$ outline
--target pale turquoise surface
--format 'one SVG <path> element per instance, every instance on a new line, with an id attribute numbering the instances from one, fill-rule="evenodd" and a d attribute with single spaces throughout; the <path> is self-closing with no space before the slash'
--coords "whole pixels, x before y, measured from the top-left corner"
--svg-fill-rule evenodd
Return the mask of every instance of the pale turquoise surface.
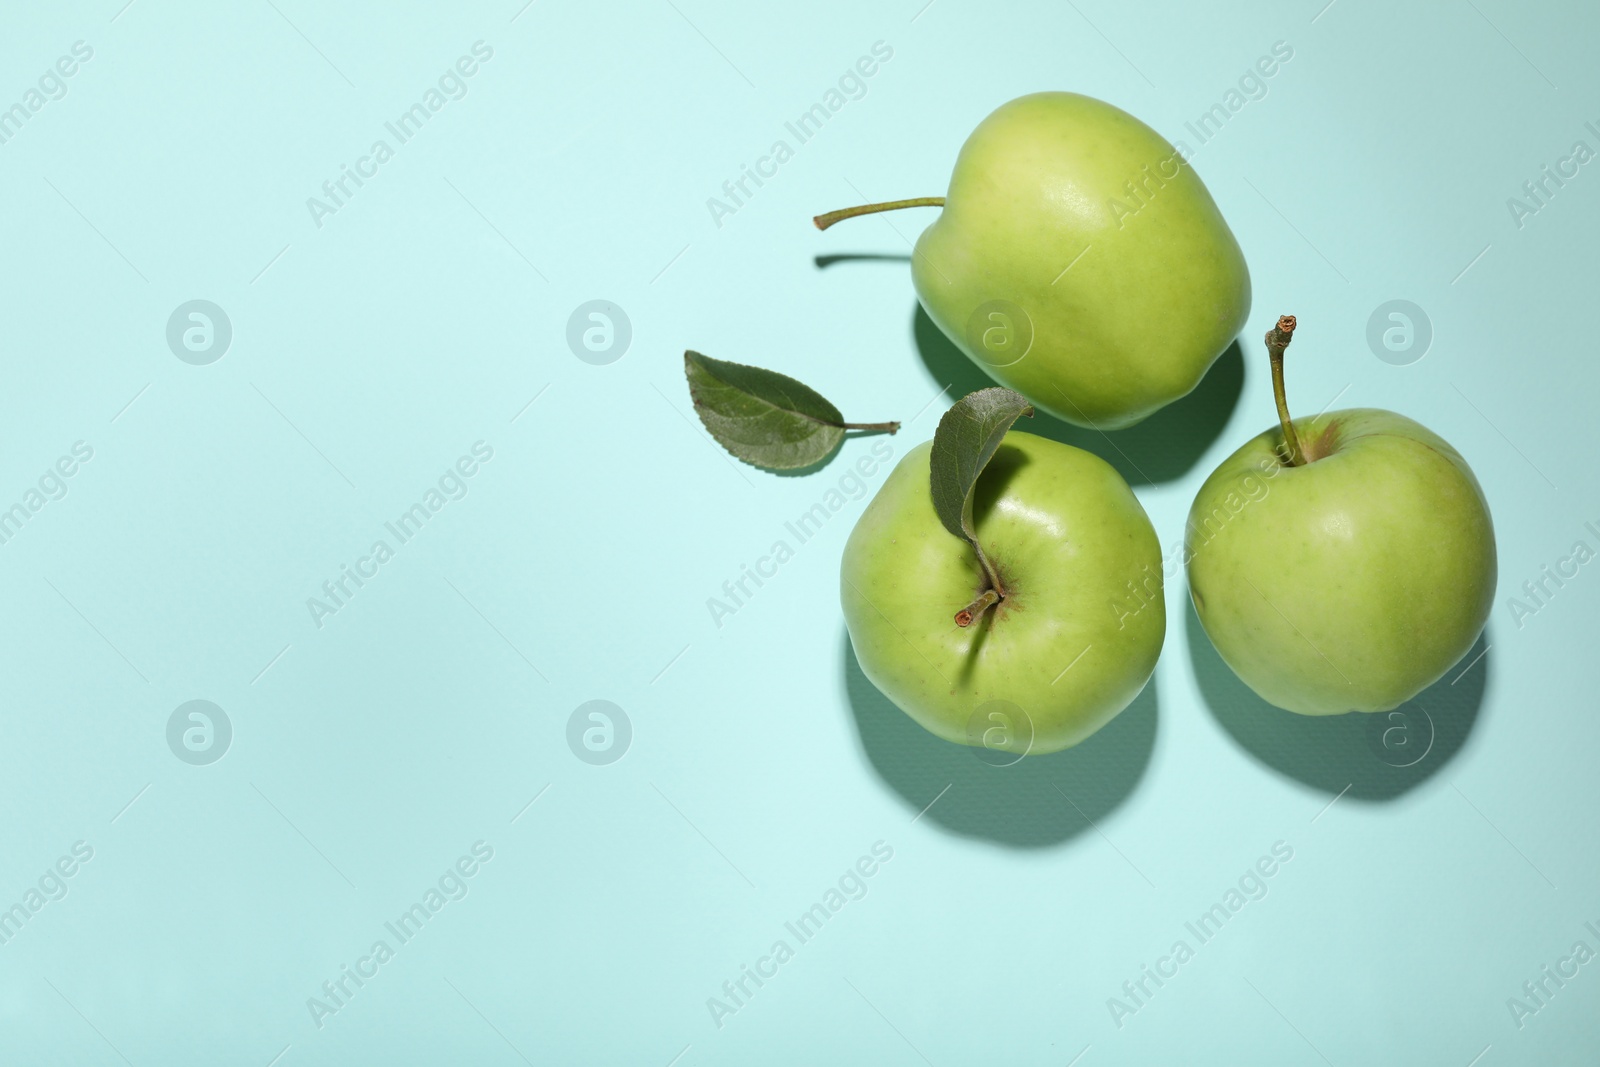
<path id="1" fill-rule="evenodd" d="M 317 4 L 299 0 L 7 3 L 0 18 L 0 110 L 25 96 L 79 40 L 93 53 L 0 144 L 0 505 L 29 515 L 0 547 L 0 905 L 28 913 L 0 947 L 0 1064 L 1054 1064 L 1556 1064 L 1600 1058 L 1600 963 L 1588 963 L 1520 1026 L 1507 1003 L 1581 941 L 1600 952 L 1595 633 L 1600 564 L 1585 564 L 1531 615 L 1509 602 L 1583 540 L 1600 550 L 1594 329 L 1600 164 L 1587 163 L 1519 226 L 1506 202 L 1583 142 L 1600 151 L 1600 17 L 1591 4 L 1296 2 L 761 4 Z M 1222 667 L 1171 580 L 1167 647 L 1147 695 L 1079 750 L 999 769 L 923 733 L 862 681 L 835 602 L 839 549 L 882 471 L 851 482 L 861 440 L 810 477 L 779 478 L 734 464 L 694 424 L 680 368 L 684 347 L 795 373 L 856 419 L 905 419 L 893 457 L 930 436 L 948 397 L 984 381 L 916 312 L 905 256 L 930 212 L 866 219 L 818 235 L 808 217 L 858 200 L 941 194 L 964 135 L 999 102 L 1045 88 L 1107 98 L 1183 142 L 1247 252 L 1257 295 L 1240 356 L 1226 355 L 1193 398 L 1114 438 L 1056 430 L 1120 465 L 1171 552 L 1204 474 L 1274 417 L 1259 337 L 1281 311 L 1301 317 L 1288 371 L 1294 407 L 1391 406 L 1439 432 L 1473 464 L 1497 520 L 1501 582 L 1481 661 L 1423 699 L 1436 736 L 1419 763 L 1369 742 L 1363 719 L 1306 722 L 1260 706 Z M 1374 309 L 1399 298 L 1425 308 L 1433 335 L 1424 359 L 1377 358 L 1365 336 Z M 191 699 L 223 708 L 233 732 L 222 759 L 195 766 L 168 747 L 168 720 Z M 222 359 L 197 365 L 168 347 L 168 317 L 192 299 L 221 306 L 233 333 Z M 580 361 L 566 339 L 573 309 L 598 299 L 626 313 L 632 343 L 614 363 Z M 631 746 L 610 765 L 567 740 L 575 708 L 598 698 L 626 710 Z M 1278 42 L 1294 54 L 1205 145 L 1186 130 Z M 1205 945 L 1186 929 L 1279 842 L 1293 853 Z M 893 53 L 805 144 L 786 129 L 878 42 Z M 893 854 L 805 944 L 786 929 L 878 843 Z M 404 545 L 386 529 L 478 443 L 492 452 Z M 484 59 L 406 144 L 385 130 L 481 40 Z M 306 202 L 383 137 L 394 153 L 318 227 Z M 319 627 L 306 602 L 383 539 L 394 554 Z M 719 1028 L 706 1004 L 783 939 L 794 952 Z M 706 602 L 784 539 L 793 552 L 733 614 L 714 622 Z M 718 220 L 706 202 L 784 138 L 794 154 Z M 1194 954 L 1136 1004 L 1122 991 L 1182 938 Z M 404 944 L 386 928 L 444 877 L 440 909 Z M 804 544 L 784 527 L 843 484 L 840 506 Z M 318 1014 L 307 1003 L 349 966 L 373 974 Z M 27 492 L 80 440 L 93 457 L 45 487 L 29 512 Z"/>

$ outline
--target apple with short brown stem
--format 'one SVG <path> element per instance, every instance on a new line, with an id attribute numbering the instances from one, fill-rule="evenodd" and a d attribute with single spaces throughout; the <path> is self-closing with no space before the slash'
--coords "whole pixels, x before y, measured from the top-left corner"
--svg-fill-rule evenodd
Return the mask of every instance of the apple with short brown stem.
<path id="1" fill-rule="evenodd" d="M 1223 660 L 1264 700 L 1307 716 L 1394 709 L 1440 678 L 1472 647 L 1490 612 L 1497 574 L 1494 529 L 1485 496 L 1465 459 L 1443 439 L 1411 419 L 1383 409 L 1348 409 L 1295 420 L 1289 416 L 1283 372 L 1284 355 L 1297 326 L 1293 316 L 1284 316 L 1266 336 L 1280 424 L 1248 442 L 1219 466 L 1201 487 L 1189 514 L 1185 544 L 1188 579 L 1196 614 Z"/>

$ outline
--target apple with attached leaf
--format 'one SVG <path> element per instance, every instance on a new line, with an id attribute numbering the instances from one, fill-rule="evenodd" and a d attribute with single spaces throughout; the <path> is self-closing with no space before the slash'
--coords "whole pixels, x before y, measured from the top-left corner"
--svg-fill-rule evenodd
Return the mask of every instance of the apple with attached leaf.
<path id="1" fill-rule="evenodd" d="M 1018 757 L 1064 749 L 1086 739 L 1135 699 L 1153 672 L 1166 632 L 1159 544 L 1149 519 L 1124 479 L 1108 463 L 1083 450 L 1008 428 L 1020 414 L 1033 413 L 1024 397 L 996 387 L 968 395 L 946 414 L 933 441 L 914 448 L 901 460 L 858 520 L 843 551 L 840 587 L 845 620 L 861 670 L 887 697 L 929 731 L 948 740 Z"/>

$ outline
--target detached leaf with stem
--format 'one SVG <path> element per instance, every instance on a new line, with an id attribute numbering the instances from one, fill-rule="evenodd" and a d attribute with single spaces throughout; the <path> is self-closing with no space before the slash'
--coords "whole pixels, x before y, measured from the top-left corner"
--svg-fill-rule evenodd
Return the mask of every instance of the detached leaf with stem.
<path id="1" fill-rule="evenodd" d="M 946 530 L 971 544 L 985 575 L 987 588 L 970 604 L 956 613 L 955 624 L 964 628 L 1008 595 L 998 574 L 978 542 L 972 519 L 972 500 L 975 483 L 1018 417 L 1034 415 L 1032 404 L 1018 392 L 997 386 L 970 393 L 950 408 L 941 419 L 930 452 L 930 481 L 934 508 Z"/>
<path id="2" fill-rule="evenodd" d="M 713 359 L 693 351 L 685 351 L 685 371 L 694 407 L 709 433 L 734 456 L 750 464 L 768 469 L 791 470 L 811 466 L 831 454 L 849 430 L 895 433 L 901 424 L 896 421 L 873 423 L 846 423 L 836 407 L 802 382 L 770 370 Z"/>

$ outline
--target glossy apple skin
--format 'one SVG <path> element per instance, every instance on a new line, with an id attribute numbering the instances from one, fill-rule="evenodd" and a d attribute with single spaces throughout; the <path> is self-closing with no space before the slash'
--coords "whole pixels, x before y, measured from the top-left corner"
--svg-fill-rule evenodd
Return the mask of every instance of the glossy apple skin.
<path id="1" fill-rule="evenodd" d="M 1038 754 L 1073 746 L 1099 729 L 1138 696 L 1154 669 L 1166 633 L 1159 544 L 1149 519 L 1127 484 L 1111 466 L 1089 452 L 1012 430 L 982 474 L 975 493 L 973 514 L 979 538 L 1011 594 L 967 629 L 957 627 L 952 618 L 985 588 L 974 550 L 942 527 L 931 502 L 928 441 L 904 456 L 865 510 L 843 550 L 840 597 L 851 640 L 862 671 L 887 697 L 929 731 L 950 741 Z M 970 729 L 974 713 L 994 701 L 1008 701 L 1032 722 L 1031 742 L 983 743 Z"/>
<path id="2" fill-rule="evenodd" d="M 1134 117 L 1105 102 L 1073 93 L 1049 92 L 1021 97 L 998 108 L 975 129 L 959 153 L 941 215 L 918 239 L 912 264 L 914 286 L 929 316 L 957 346 L 995 378 L 1061 419 L 1102 429 L 1125 428 L 1191 391 L 1244 325 L 1251 301 L 1250 277 L 1241 249 L 1201 180 L 1164 138 Z M 991 301 L 1006 301 L 1014 310 L 974 314 Z M 1017 349 L 1030 323 L 1032 345 L 1019 360 Z"/>
<path id="3" fill-rule="evenodd" d="M 1282 466 L 1276 454 L 1284 435 L 1276 427 L 1245 444 L 1208 477 L 1191 508 L 1186 535 L 1187 574 L 1196 614 L 1222 658 L 1249 687 L 1269 703 L 1307 716 L 1394 709 L 1439 679 L 1472 647 L 1490 612 L 1498 573 L 1491 513 L 1476 478 L 1461 454 L 1427 428 L 1395 412 L 1354 408 L 1294 422 L 1307 453 L 1322 457 L 1297 467 Z"/>

